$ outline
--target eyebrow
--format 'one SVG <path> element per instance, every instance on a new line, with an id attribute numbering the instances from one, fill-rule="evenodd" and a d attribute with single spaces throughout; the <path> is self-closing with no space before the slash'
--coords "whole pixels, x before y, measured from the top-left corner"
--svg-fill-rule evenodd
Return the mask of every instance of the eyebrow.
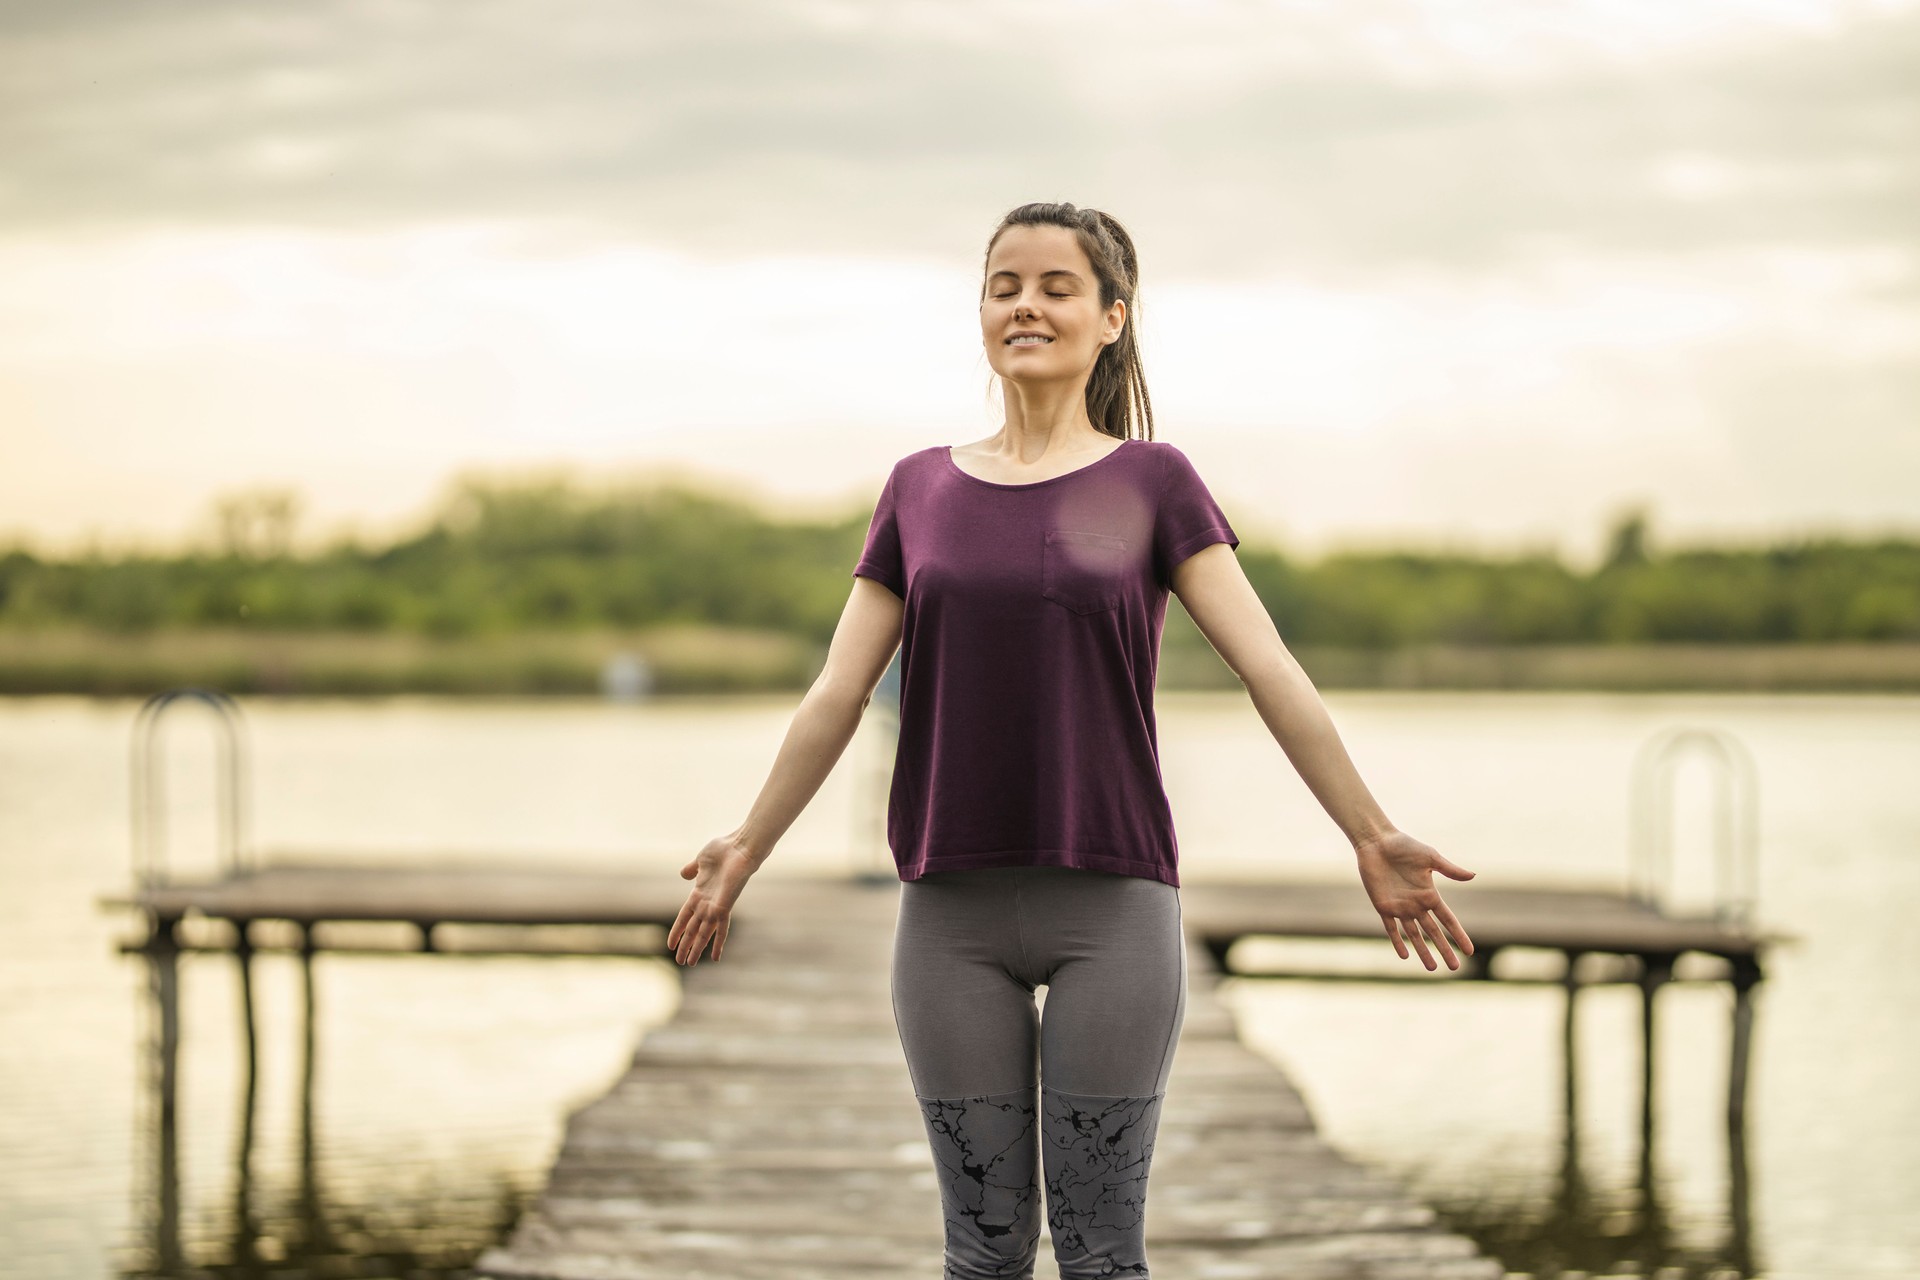
<path id="1" fill-rule="evenodd" d="M 1083 278 L 1076 272 L 1065 269 L 1052 269 L 1039 273 L 1041 278 L 1052 276 L 1066 276 L 1078 283 L 1084 284 Z M 1004 276 L 1019 279 L 1018 273 L 1005 269 L 993 272 L 989 279 L 994 279 Z"/>

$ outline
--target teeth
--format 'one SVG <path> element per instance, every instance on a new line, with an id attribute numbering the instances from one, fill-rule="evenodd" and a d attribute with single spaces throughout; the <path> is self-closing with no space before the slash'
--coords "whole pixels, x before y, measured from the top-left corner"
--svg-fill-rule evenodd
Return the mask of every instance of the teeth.
<path id="1" fill-rule="evenodd" d="M 1009 340 L 1010 345 L 1037 345 L 1050 342 L 1050 338 L 1038 336 L 1018 336 Z"/>

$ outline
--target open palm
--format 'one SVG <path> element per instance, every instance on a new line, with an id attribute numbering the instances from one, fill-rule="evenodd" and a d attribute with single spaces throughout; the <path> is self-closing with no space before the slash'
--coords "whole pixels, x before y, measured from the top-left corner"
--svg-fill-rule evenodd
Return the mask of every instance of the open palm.
<path id="1" fill-rule="evenodd" d="M 753 859 L 727 836 L 713 838 L 680 871 L 682 878 L 695 881 L 665 940 L 677 963 L 686 966 L 695 965 L 710 942 L 712 959 L 720 960 L 730 926 L 731 912 L 747 882 L 757 869 Z"/>
<path id="2" fill-rule="evenodd" d="M 1429 971 L 1437 967 L 1426 942 L 1431 941 L 1442 953 L 1449 969 L 1459 969 L 1459 962 L 1449 942 L 1449 933 L 1470 956 L 1474 952 L 1472 941 L 1434 885 L 1433 871 L 1464 882 L 1477 874 L 1452 863 L 1431 846 L 1401 831 L 1393 830 L 1355 846 L 1361 880 L 1399 957 L 1408 959 L 1410 942 Z"/>

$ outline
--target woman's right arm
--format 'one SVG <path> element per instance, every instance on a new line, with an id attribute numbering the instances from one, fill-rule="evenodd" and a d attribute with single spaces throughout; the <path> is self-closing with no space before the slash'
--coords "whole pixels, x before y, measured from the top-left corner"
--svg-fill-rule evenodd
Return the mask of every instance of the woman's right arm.
<path id="1" fill-rule="evenodd" d="M 904 602 L 876 580 L 859 575 L 832 637 L 823 669 L 801 701 L 766 780 L 740 826 L 710 841 L 679 873 L 695 883 L 666 938 L 678 964 L 695 964 L 711 940 L 713 960 L 721 959 L 731 910 L 747 880 L 763 863 L 827 777 L 858 729 L 862 715 L 900 643 Z"/>

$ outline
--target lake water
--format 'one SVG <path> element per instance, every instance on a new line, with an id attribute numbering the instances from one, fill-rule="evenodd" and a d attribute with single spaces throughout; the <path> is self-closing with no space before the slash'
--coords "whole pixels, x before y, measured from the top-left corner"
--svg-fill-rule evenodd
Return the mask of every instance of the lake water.
<path id="1" fill-rule="evenodd" d="M 1745 743 L 1759 768 L 1760 919 L 1801 939 L 1774 954 L 1757 1001 L 1748 1131 L 1751 1274 L 1795 1280 L 1920 1277 L 1920 968 L 1912 949 L 1920 899 L 1920 698 L 1881 697 L 1328 693 L 1351 753 L 1391 818 L 1487 882 L 1625 883 L 1629 772 L 1638 746 L 1672 724 L 1723 728 Z M 265 1237 L 258 1256 L 306 1253 L 317 1221 L 341 1253 L 392 1254 L 391 1275 L 456 1268 L 500 1236 L 541 1183 L 567 1111 L 600 1094 L 679 999 L 675 968 L 663 959 L 320 956 L 310 1209 L 300 1212 L 300 967 L 270 953 L 256 961 L 261 1067 L 246 1209 Z M 115 951 L 135 922 L 94 904 L 129 881 L 128 751 L 136 701 L 0 699 L 0 1276 L 82 1280 L 136 1273 L 152 1213 L 153 1124 L 140 1043 L 151 1031 L 144 962 Z M 797 700 L 784 697 L 639 703 L 423 700 L 248 702 L 253 841 L 271 854 L 556 857 L 668 878 L 707 838 L 736 824 L 762 782 Z M 1519 1272 L 1622 1271 L 1623 1239 L 1649 1226 L 1639 1191 L 1639 1005 L 1633 986 L 1596 987 L 1579 996 L 1578 1162 L 1586 1208 L 1566 1208 L 1558 988 L 1453 983 L 1402 985 L 1238 978 L 1229 990 L 1248 1040 L 1298 1083 L 1332 1142 L 1390 1169 Z M 1349 875 L 1352 855 L 1241 694 L 1163 694 L 1162 750 L 1187 881 L 1284 873 Z M 1724 1114 L 1729 995 L 1722 985 L 1663 990 L 1654 1180 L 1666 1277 L 1737 1275 Z M 190 954 L 182 964 L 181 1226 L 190 1256 L 212 1263 L 235 1235 L 242 1048 L 232 959 Z M 889 865 L 878 825 L 888 741 L 871 720 L 762 874 Z M 172 864 L 183 871 L 213 866 L 212 753 L 200 713 L 181 710 L 168 725 Z M 1697 763 L 1680 770 L 1678 894 L 1695 901 L 1708 891 L 1708 775 Z M 1247 942 L 1246 963 L 1297 958 L 1278 944 Z M 1380 938 L 1364 962 L 1414 973 Z"/>

